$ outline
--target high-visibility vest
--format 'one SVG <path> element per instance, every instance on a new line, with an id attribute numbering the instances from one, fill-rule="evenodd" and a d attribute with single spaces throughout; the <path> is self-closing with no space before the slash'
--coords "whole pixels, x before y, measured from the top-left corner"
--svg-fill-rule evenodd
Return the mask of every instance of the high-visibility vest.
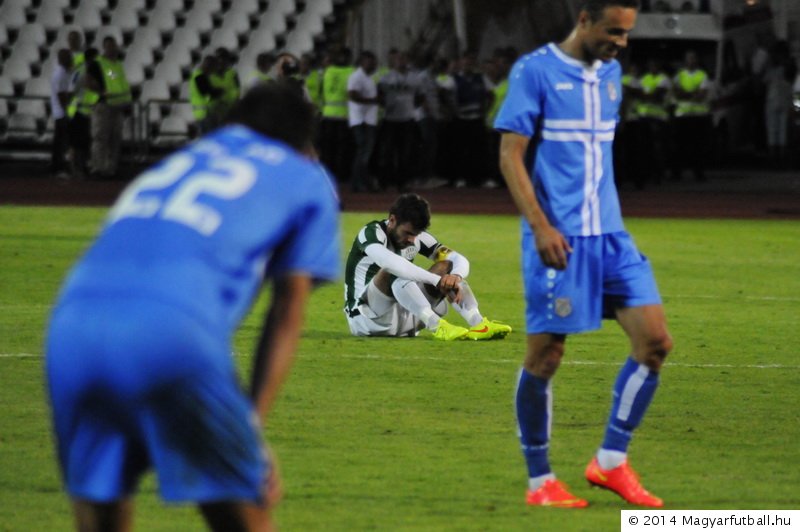
<path id="1" fill-rule="evenodd" d="M 693 93 L 699 91 L 702 85 L 707 80 L 707 75 L 704 71 L 699 69 L 692 71 L 681 69 L 677 75 L 677 84 L 684 92 Z M 706 102 L 700 102 L 688 100 L 682 100 L 678 97 L 675 113 L 677 117 L 704 115 L 710 113 L 710 105 Z"/>
<path id="2" fill-rule="evenodd" d="M 509 88 L 509 81 L 507 77 L 492 89 L 493 96 L 494 96 L 492 104 L 487 114 L 486 124 L 489 128 L 493 128 L 496 117 L 502 105 L 506 98 Z"/>
<path id="3" fill-rule="evenodd" d="M 249 74 L 249 80 L 248 87 L 256 84 L 257 83 L 263 83 L 273 81 L 272 76 L 257 69 Z"/>
<path id="4" fill-rule="evenodd" d="M 639 98 L 634 98 L 629 95 L 625 95 L 626 100 L 623 108 L 625 113 L 623 117 L 624 121 L 631 121 L 636 120 L 640 117 L 638 111 L 640 104 Z M 621 82 L 623 89 L 630 89 L 634 88 L 641 89 L 639 80 L 630 74 L 623 74 L 621 78 Z"/>
<path id="5" fill-rule="evenodd" d="M 229 68 L 221 75 L 213 74 L 209 77 L 212 86 L 222 89 L 223 93 L 220 100 L 228 107 L 232 106 L 239 98 L 240 94 L 240 88 L 237 82 L 235 69 Z"/>
<path id="6" fill-rule="evenodd" d="M 111 60 L 101 55 L 97 60 L 103 74 L 105 85 L 105 102 L 111 105 L 118 105 L 131 102 L 132 99 L 129 85 L 124 72 L 123 62 L 116 60 Z"/>
<path id="7" fill-rule="evenodd" d="M 348 116 L 348 96 L 347 85 L 349 77 L 354 71 L 354 67 L 342 66 L 330 66 L 325 71 L 323 75 L 323 105 L 322 114 L 324 118 L 346 119 Z"/>
<path id="8" fill-rule="evenodd" d="M 72 55 L 73 59 L 73 68 L 77 70 L 77 69 L 85 63 L 85 56 L 84 52 L 77 52 Z"/>
<path id="9" fill-rule="evenodd" d="M 82 78 L 86 75 L 86 65 L 83 61 L 73 74 L 73 79 L 76 80 L 75 86 L 80 88 L 73 96 L 67 108 L 67 116 L 71 118 L 78 114 L 87 115 L 91 115 L 92 109 L 99 99 L 99 94 L 86 87 L 85 79 Z"/>
<path id="10" fill-rule="evenodd" d="M 208 115 L 209 107 L 211 100 L 211 96 L 202 94 L 199 90 L 196 83 L 196 78 L 204 72 L 198 68 L 192 72 L 189 82 L 189 98 L 192 109 L 193 117 L 198 121 L 203 120 Z"/>
<path id="11" fill-rule="evenodd" d="M 309 72 L 304 81 L 305 87 L 312 102 L 317 108 L 321 107 L 323 102 L 321 76 L 318 70 L 314 69 Z"/>
<path id="12" fill-rule="evenodd" d="M 669 116 L 665 100 L 659 102 L 643 101 L 638 103 L 637 108 L 638 114 L 643 117 L 662 119 L 666 120 Z M 659 87 L 667 77 L 665 74 L 661 73 L 658 74 L 648 73 L 643 76 L 639 80 L 642 90 L 646 95 L 650 95 L 656 92 Z"/>

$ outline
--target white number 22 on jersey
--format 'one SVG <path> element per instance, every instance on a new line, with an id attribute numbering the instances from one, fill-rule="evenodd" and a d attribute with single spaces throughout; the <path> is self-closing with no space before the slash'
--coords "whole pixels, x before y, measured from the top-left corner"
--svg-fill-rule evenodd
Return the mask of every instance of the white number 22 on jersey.
<path id="1" fill-rule="evenodd" d="M 163 167 L 145 173 L 126 189 L 109 214 L 108 224 L 124 218 L 148 218 L 157 216 L 161 218 L 185 225 L 206 236 L 212 235 L 222 223 L 222 216 L 218 211 L 202 202 L 201 195 L 210 196 L 221 199 L 236 199 L 248 192 L 256 182 L 256 171 L 252 164 L 244 160 L 225 157 L 215 157 L 207 170 L 196 172 L 190 176 L 164 199 L 146 193 L 168 188 L 185 175 L 195 165 L 195 158 L 188 154 L 178 154 L 168 160 Z"/>

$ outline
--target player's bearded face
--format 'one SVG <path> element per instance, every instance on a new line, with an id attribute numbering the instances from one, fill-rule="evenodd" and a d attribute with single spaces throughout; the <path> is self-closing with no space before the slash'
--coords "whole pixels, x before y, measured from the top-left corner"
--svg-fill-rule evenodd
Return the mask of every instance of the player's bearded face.
<path id="1" fill-rule="evenodd" d="M 628 34 L 634 27 L 637 13 L 636 9 L 613 6 L 605 9 L 601 18 L 596 21 L 587 20 L 583 22 L 585 31 L 583 43 L 585 57 L 592 60 L 599 59 L 604 62 L 608 62 L 612 60 L 618 55 L 619 51 L 627 47 Z"/>
<path id="2" fill-rule="evenodd" d="M 394 224 L 389 226 L 387 232 L 392 244 L 395 249 L 403 249 L 414 244 L 414 242 L 419 233 L 412 225 L 410 222 L 399 223 L 395 222 Z"/>

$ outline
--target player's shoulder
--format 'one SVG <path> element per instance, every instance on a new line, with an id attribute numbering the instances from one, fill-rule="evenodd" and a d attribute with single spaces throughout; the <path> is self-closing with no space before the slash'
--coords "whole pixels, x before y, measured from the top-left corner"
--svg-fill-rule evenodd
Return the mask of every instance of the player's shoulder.
<path id="1" fill-rule="evenodd" d="M 602 64 L 599 70 L 599 75 L 602 77 L 608 76 L 609 77 L 622 77 L 622 69 L 621 65 L 618 60 L 612 59 L 611 61 Z"/>
<path id="2" fill-rule="evenodd" d="M 515 63 L 509 76 L 511 80 L 523 77 L 535 76 L 538 73 L 544 72 L 551 68 L 554 60 L 556 59 L 550 45 L 548 44 L 533 50 L 519 57 Z"/>
<path id="3" fill-rule="evenodd" d="M 388 238 L 386 233 L 384 221 L 378 220 L 374 220 L 369 222 L 362 227 L 358 234 L 358 240 L 364 243 L 376 243 L 385 244 Z"/>

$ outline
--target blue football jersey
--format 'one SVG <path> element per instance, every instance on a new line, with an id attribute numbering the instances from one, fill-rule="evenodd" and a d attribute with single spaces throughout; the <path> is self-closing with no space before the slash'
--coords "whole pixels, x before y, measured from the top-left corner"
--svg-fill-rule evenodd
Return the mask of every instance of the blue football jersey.
<path id="1" fill-rule="evenodd" d="M 499 130 L 537 138 L 536 157 L 530 172 L 538 200 L 551 223 L 566 236 L 592 236 L 624 230 L 618 198 L 613 176 L 612 147 L 621 99 L 621 68 L 617 61 L 587 65 L 566 55 L 552 42 L 520 58 L 511 71 L 508 95 L 493 126 Z"/>
<path id="2" fill-rule="evenodd" d="M 242 126 L 228 126 L 176 152 L 132 182 L 112 208 L 102 232 L 70 274 L 61 293 L 61 300 L 85 296 L 138 296 L 176 305 L 222 334 L 230 334 L 247 311 L 265 278 L 292 272 L 305 273 L 317 280 L 334 280 L 340 272 L 338 202 L 332 184 L 321 167 L 286 146 Z"/>

